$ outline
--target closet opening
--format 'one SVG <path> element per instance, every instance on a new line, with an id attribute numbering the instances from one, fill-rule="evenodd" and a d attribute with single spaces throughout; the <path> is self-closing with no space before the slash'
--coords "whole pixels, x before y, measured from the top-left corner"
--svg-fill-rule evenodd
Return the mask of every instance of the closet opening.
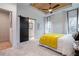
<path id="1" fill-rule="evenodd" d="M 12 24 L 11 19 L 11 12 L 3 9 L 0 9 L 0 50 L 6 49 L 11 47 L 12 46 L 10 38 L 11 39 L 12 38 L 11 35 L 11 25 L 12 27 L 11 22 Z"/>

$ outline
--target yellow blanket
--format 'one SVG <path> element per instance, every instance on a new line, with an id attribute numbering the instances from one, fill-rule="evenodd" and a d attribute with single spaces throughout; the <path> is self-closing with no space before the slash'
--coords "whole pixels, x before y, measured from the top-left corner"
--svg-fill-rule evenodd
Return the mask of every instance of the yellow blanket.
<path id="1" fill-rule="evenodd" d="M 64 35 L 62 34 L 46 34 L 42 36 L 39 41 L 41 44 L 46 45 L 53 48 L 57 48 L 57 43 L 59 42 L 57 42 L 59 37 L 62 37 Z"/>

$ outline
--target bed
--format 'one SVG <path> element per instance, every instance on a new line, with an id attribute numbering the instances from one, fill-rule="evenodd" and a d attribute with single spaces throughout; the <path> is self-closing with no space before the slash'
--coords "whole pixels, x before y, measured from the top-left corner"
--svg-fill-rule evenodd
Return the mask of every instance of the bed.
<path id="1" fill-rule="evenodd" d="M 40 37 L 40 38 L 39 42 L 41 46 L 45 46 L 46 47 L 54 50 L 58 52 L 64 54 L 62 55 L 66 55 L 70 56 L 74 55 L 74 51 L 73 46 L 74 41 L 75 41 L 71 34 L 65 34 L 67 35 L 62 34 L 58 34 L 54 33 L 55 34 L 46 34 Z"/>

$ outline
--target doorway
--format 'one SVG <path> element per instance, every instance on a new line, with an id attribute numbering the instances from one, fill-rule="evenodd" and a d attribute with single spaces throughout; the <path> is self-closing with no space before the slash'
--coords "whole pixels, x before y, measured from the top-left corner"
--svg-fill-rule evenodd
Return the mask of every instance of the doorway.
<path id="1" fill-rule="evenodd" d="M 35 19 L 29 18 L 30 17 L 25 17 L 20 15 L 19 17 L 20 19 L 20 42 L 25 42 L 31 40 L 33 40 L 35 36 Z"/>
<path id="2" fill-rule="evenodd" d="M 11 47 L 10 36 L 10 12 L 2 9 L 0 9 L 0 50 L 7 49 L 5 48 L 10 48 Z"/>
<path id="3" fill-rule="evenodd" d="M 29 39 L 31 40 L 35 39 L 35 19 L 29 18 Z"/>

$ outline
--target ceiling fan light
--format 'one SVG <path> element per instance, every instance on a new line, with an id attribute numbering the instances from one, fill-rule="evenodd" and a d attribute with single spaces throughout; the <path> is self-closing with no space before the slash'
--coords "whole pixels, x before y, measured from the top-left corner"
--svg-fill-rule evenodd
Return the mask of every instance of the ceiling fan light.
<path id="1" fill-rule="evenodd" d="M 47 10 L 50 12 L 52 12 L 52 9 Z"/>

